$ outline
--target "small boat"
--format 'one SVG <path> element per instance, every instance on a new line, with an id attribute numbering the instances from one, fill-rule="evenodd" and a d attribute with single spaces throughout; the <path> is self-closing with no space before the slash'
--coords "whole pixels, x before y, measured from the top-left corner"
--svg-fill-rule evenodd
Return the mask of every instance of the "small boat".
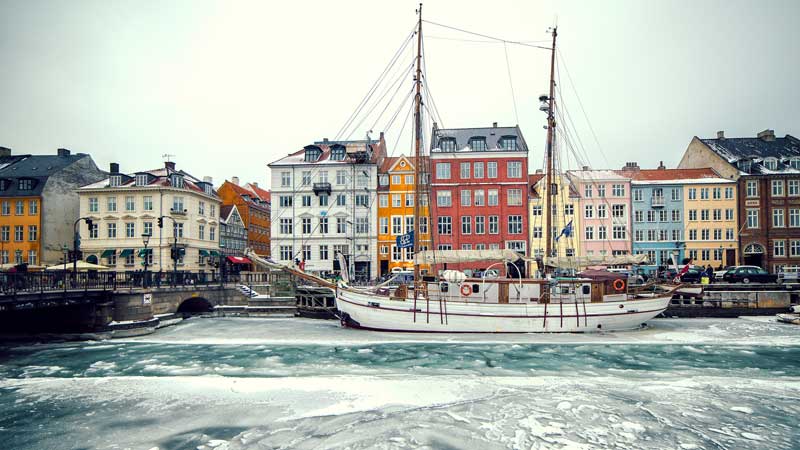
<path id="1" fill-rule="evenodd" d="M 800 325 L 800 305 L 795 305 L 790 308 L 792 312 L 788 313 L 778 314 L 776 315 L 777 321 L 796 325 Z"/>

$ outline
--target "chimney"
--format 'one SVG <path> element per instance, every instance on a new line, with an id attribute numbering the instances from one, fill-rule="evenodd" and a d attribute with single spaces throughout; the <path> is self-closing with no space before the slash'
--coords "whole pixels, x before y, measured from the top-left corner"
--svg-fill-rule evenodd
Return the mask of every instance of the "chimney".
<path id="1" fill-rule="evenodd" d="M 660 170 L 665 170 L 666 168 L 663 163 L 663 161 L 660 161 L 660 163 L 657 169 Z"/>
<path id="2" fill-rule="evenodd" d="M 70 150 L 62 148 L 58 148 L 60 149 L 57 149 L 57 155 L 63 157 L 70 156 Z"/>
<path id="3" fill-rule="evenodd" d="M 438 126 L 437 122 L 434 121 L 433 124 L 433 129 L 436 130 L 438 129 Z"/>
<path id="4" fill-rule="evenodd" d="M 175 162 L 171 161 L 165 161 L 165 168 L 169 169 L 170 170 L 175 171 Z"/>
<path id="5" fill-rule="evenodd" d="M 543 172 L 543 170 L 541 169 L 536 169 L 535 172 L 535 174 L 542 174 Z"/>
<path id="6" fill-rule="evenodd" d="M 765 130 L 757 134 L 757 138 L 767 142 L 775 141 L 775 137 L 774 130 L 768 129 Z"/>
<path id="7" fill-rule="evenodd" d="M 11 156 L 12 149 L 4 147 L 0 147 L 0 157 L 4 157 Z"/>
<path id="8" fill-rule="evenodd" d="M 327 137 L 325 138 L 323 138 L 323 142 L 324 144 L 328 144 L 329 140 Z"/>
<path id="9" fill-rule="evenodd" d="M 717 139 L 722 140 L 724 140 L 725 139 L 724 130 L 719 130 L 721 131 L 717 131 Z"/>
<path id="10" fill-rule="evenodd" d="M 231 183 L 232 183 L 238 186 L 239 184 L 239 180 L 238 176 L 235 176 L 231 177 Z"/>
<path id="11" fill-rule="evenodd" d="M 119 164 L 117 163 L 110 163 L 110 170 L 109 170 L 111 174 L 116 174 L 120 173 L 119 168 Z"/>
<path id="12" fill-rule="evenodd" d="M 379 134 L 379 141 L 382 142 L 384 141 L 384 133 L 382 130 Z"/>
<path id="13" fill-rule="evenodd" d="M 624 171 L 629 172 L 636 172 L 640 170 L 640 167 L 639 167 L 637 162 L 626 162 L 625 166 L 621 169 Z"/>
<path id="14" fill-rule="evenodd" d="M 204 176 L 203 178 L 203 182 L 210 184 L 213 184 L 213 178 L 210 176 Z"/>
<path id="15" fill-rule="evenodd" d="M 493 126 L 491 127 L 496 128 L 497 128 L 498 123 L 497 122 L 493 122 Z"/>
<path id="16" fill-rule="evenodd" d="M 585 165 L 583 165 L 581 170 L 584 171 L 589 171 L 589 167 Z"/>
<path id="17" fill-rule="evenodd" d="M 259 183 L 255 182 L 250 183 L 255 187 L 258 188 L 258 184 Z"/>

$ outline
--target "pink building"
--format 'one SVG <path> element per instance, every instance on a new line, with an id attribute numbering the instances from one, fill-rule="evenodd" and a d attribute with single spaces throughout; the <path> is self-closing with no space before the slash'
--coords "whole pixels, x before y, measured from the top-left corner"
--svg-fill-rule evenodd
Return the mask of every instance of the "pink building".
<path id="1" fill-rule="evenodd" d="M 578 212 L 581 216 L 577 239 L 581 246 L 581 254 L 588 256 L 611 256 L 631 253 L 631 202 L 630 179 L 609 170 L 589 170 L 568 171 L 567 176 L 577 189 L 580 196 Z"/>

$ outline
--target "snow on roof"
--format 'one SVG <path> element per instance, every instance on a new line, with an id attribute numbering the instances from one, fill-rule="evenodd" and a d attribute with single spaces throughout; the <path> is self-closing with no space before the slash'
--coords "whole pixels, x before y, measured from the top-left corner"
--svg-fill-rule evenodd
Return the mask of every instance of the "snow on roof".
<path id="1" fill-rule="evenodd" d="M 566 172 L 568 176 L 576 178 L 581 181 L 585 182 L 606 181 L 629 181 L 629 178 L 621 175 L 612 170 L 604 170 L 571 170 Z"/>

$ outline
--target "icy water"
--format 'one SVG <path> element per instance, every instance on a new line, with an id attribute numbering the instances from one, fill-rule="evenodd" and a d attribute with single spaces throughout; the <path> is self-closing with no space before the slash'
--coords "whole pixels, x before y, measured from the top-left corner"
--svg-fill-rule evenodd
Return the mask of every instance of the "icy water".
<path id="1" fill-rule="evenodd" d="M 800 448 L 800 327 L 775 323 L 768 319 L 659 319 L 642 331 L 593 335 L 498 335 L 460 336 L 384 334 L 338 328 L 338 322 L 294 319 L 197 318 L 140 338 L 99 342 L 0 346 L 0 447 L 11 449 L 241 449 L 308 448 L 563 449 L 779 449 Z"/>

